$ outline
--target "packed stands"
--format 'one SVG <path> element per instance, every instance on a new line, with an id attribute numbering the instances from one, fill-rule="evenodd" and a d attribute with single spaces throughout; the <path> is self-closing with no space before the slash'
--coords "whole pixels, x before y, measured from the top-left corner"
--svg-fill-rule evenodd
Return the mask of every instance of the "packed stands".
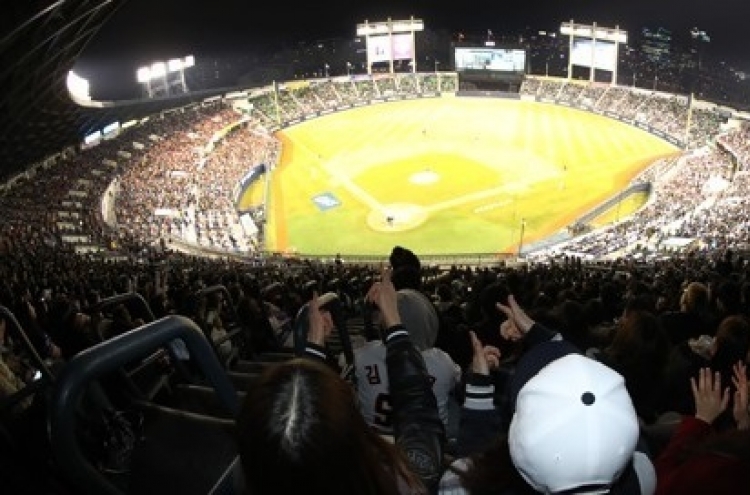
<path id="1" fill-rule="evenodd" d="M 337 334 L 329 341 L 329 352 L 339 356 L 368 331 L 363 295 L 379 272 L 375 264 L 290 259 L 262 252 L 262 240 L 240 226 L 233 195 L 244 174 L 256 164 L 275 165 L 281 149 L 269 131 L 329 111 L 345 110 L 360 101 L 426 95 L 455 90 L 455 79 L 437 73 L 323 82 L 256 93 L 245 108 L 219 99 L 160 114 L 90 149 L 34 168 L 4 188 L 2 197 L 0 321 L 2 382 L 0 401 L 0 445 L 3 478 L 12 493 L 208 493 L 238 453 L 230 429 L 244 390 L 271 362 L 295 356 L 297 316 L 314 291 L 335 293 L 340 303 Z M 623 313 L 631 304 L 660 316 L 680 310 L 680 293 L 690 281 L 717 288 L 701 335 L 715 336 L 727 315 L 748 314 L 748 263 L 742 252 L 747 244 L 748 127 L 742 124 L 727 130 L 714 108 L 694 108 L 680 97 L 618 87 L 528 77 L 520 96 L 598 111 L 681 143 L 689 134 L 684 156 L 674 161 L 657 163 L 634 181 L 651 184 L 651 199 L 638 215 L 540 251 L 527 251 L 518 263 L 497 263 L 484 267 L 432 264 L 424 258 L 420 272 L 423 293 L 459 308 L 452 332 L 437 344 L 463 364 L 462 337 L 483 321 L 482 305 L 499 283 L 549 324 L 585 348 L 608 349 Z M 650 416 L 643 421 L 654 428 L 648 439 L 655 459 L 665 446 L 664 425 Z M 664 247 L 674 237 L 694 240 L 687 252 Z M 648 404 L 660 413 L 671 412 L 673 404 Z M 71 399 L 83 399 L 79 415 L 71 412 Z M 262 220 L 262 204 L 254 217 Z"/>

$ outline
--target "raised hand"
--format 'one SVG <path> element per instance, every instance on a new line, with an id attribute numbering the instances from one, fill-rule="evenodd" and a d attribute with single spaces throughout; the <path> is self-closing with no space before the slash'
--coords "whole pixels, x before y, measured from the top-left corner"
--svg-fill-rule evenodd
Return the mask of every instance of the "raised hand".
<path id="1" fill-rule="evenodd" d="M 500 350 L 493 346 L 483 346 L 473 330 L 469 332 L 471 338 L 473 353 L 473 357 L 471 367 L 473 373 L 484 375 L 488 375 L 490 370 L 498 368 L 501 356 Z"/>
<path id="2" fill-rule="evenodd" d="M 377 305 L 381 313 L 385 327 L 388 328 L 394 325 L 402 323 L 398 311 L 396 290 L 391 280 L 391 269 L 384 267 L 381 270 L 380 280 L 373 283 L 368 291 L 366 297 L 366 301 Z"/>
<path id="3" fill-rule="evenodd" d="M 729 388 L 726 387 L 722 390 L 720 373 L 716 372 L 714 373 L 709 367 L 699 369 L 699 378 L 691 377 L 691 385 L 696 408 L 696 412 L 695 417 L 704 421 L 710 424 L 727 408 L 729 400 Z"/>
<path id="4" fill-rule="evenodd" d="M 309 325 L 307 337 L 308 341 L 320 346 L 324 345 L 327 338 L 331 333 L 333 328 L 333 324 L 331 316 L 328 311 L 321 311 L 319 303 L 317 291 L 313 291 L 313 296 L 309 303 L 308 310 L 308 319 Z"/>
<path id="5" fill-rule="evenodd" d="M 498 302 L 495 306 L 506 315 L 507 319 L 500 327 L 500 332 L 503 338 L 514 341 L 520 340 L 530 329 L 533 326 L 534 322 L 517 303 L 514 296 L 512 294 L 508 296 L 508 306 Z"/>

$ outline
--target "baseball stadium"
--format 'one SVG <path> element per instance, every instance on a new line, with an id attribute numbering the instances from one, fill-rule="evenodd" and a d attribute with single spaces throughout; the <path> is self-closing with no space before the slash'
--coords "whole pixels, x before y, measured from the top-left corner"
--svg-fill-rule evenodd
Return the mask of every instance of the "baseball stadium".
<path id="1" fill-rule="evenodd" d="M 533 493 L 665 495 L 746 493 L 750 488 L 750 385 L 750 219 L 750 92 L 744 73 L 726 60 L 705 55 L 711 36 L 694 27 L 683 42 L 666 31 L 564 20 L 552 30 L 441 32 L 417 17 L 357 23 L 350 38 L 315 40 L 230 60 L 180 53 L 132 69 L 137 96 L 102 98 L 81 53 L 125 2 L 25 2 L 8 10 L 0 37 L 0 272 L 0 477 L 3 493 L 22 495 L 243 495 L 251 493 L 407 494 Z"/>
<path id="2" fill-rule="evenodd" d="M 383 103 L 332 114 L 286 128 L 278 134 L 283 151 L 269 188 L 270 203 L 266 247 L 272 251 L 297 252 L 307 255 L 378 255 L 395 243 L 411 246 L 423 254 L 468 254 L 517 253 L 523 241 L 532 244 L 557 233 L 626 188 L 634 177 L 659 161 L 680 154 L 676 146 L 641 129 L 577 109 L 526 101 L 447 96 Z M 645 194 L 639 200 L 613 206 L 624 220 L 645 203 Z M 253 197 L 265 197 L 251 190 L 240 200 L 240 209 L 252 205 Z"/>

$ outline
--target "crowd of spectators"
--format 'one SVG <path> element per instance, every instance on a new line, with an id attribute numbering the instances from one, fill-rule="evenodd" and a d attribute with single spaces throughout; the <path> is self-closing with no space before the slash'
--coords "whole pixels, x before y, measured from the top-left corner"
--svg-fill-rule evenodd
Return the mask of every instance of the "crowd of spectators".
<path id="1" fill-rule="evenodd" d="M 375 266 L 270 257 L 261 264 L 250 258 L 211 258 L 180 253 L 170 242 L 173 238 L 224 253 L 247 253 L 262 249 L 261 239 L 241 228 L 235 206 L 236 187 L 252 166 L 276 163 L 281 148 L 268 131 L 291 122 L 362 101 L 444 90 L 456 80 L 435 74 L 323 82 L 299 88 L 280 89 L 277 101 L 271 92 L 256 95 L 244 112 L 221 100 L 164 113 L 92 148 L 34 168 L 6 187 L 0 201 L 5 216 L 0 224 L 0 304 L 14 316 L 33 347 L 28 349 L 9 315 L 0 316 L 2 396 L 7 399 L 34 381 L 38 370 L 28 354 L 32 350 L 50 365 L 60 365 L 107 336 L 98 331 L 97 302 L 120 294 L 139 293 L 158 317 L 170 314 L 186 315 L 205 327 L 208 308 L 196 304 L 195 294 L 207 286 L 225 286 L 251 335 L 255 350 L 280 349 L 285 333 L 310 297 L 310 286 L 336 294 L 348 318 L 362 319 L 366 292 L 379 272 Z M 669 440 L 658 433 L 675 423 L 659 422 L 664 413 L 691 414 L 689 392 L 664 393 L 684 387 L 700 366 L 715 367 L 729 383 L 738 357 L 746 361 L 750 342 L 748 260 L 737 250 L 747 244 L 747 181 L 748 125 L 723 130 L 720 115 L 712 110 L 691 111 L 680 97 L 554 80 L 529 78 L 521 94 L 590 109 L 602 108 L 681 140 L 689 123 L 690 144 L 684 156 L 636 178 L 651 183 L 651 199 L 638 215 L 573 240 L 523 264 L 484 267 L 428 265 L 420 266 L 416 290 L 433 299 L 441 322 L 434 346 L 449 355 L 465 375 L 472 363 L 468 330 L 475 330 L 484 343 L 492 341 L 508 359 L 498 371 L 496 404 L 501 412 L 509 400 L 501 390 L 519 347 L 492 332 L 506 317 L 495 307 L 512 293 L 531 315 L 624 376 L 643 425 L 654 427 L 649 438 L 654 462 Z M 668 325 L 669 315 L 688 311 L 679 296 L 693 283 L 706 287 L 701 323 L 693 333 L 671 337 L 645 352 L 637 343 Z M 635 246 L 659 251 L 659 246 L 672 237 L 698 239 L 698 247 L 687 253 L 639 261 L 621 256 Z M 37 402 L 25 398 L 9 406 L 12 419 L 36 412 Z M 143 315 L 122 319 L 124 328 L 135 328 Z M 211 318 L 211 332 L 221 333 L 221 319 Z M 649 363 L 631 363 L 630 357 L 651 355 Z M 725 413 L 715 424 L 724 430 L 730 422 Z"/>
<path id="2" fill-rule="evenodd" d="M 262 251 L 265 217 L 264 196 L 249 208 L 250 225 L 239 221 L 236 203 L 240 180 L 252 167 L 265 163 L 272 169 L 280 154 L 280 144 L 269 132 L 284 125 L 369 101 L 453 91 L 457 88 L 457 75 L 444 73 L 404 74 L 336 78 L 254 91 L 245 105 L 234 106 L 228 101 L 217 100 L 160 114 L 88 150 L 31 170 L 2 197 L 7 211 L 26 216 L 37 211 L 47 229 L 35 237 L 66 245 L 80 252 L 108 251 L 141 244 L 163 244 L 174 241 L 215 253 L 250 253 Z M 682 143 L 687 138 L 686 158 L 674 162 L 668 173 L 647 171 L 636 180 L 650 182 L 653 193 L 651 203 L 637 216 L 557 248 L 568 253 L 596 256 L 615 256 L 645 246 L 657 246 L 672 235 L 698 238 L 702 246 L 721 248 L 732 242 L 744 243 L 741 222 L 704 222 L 694 219 L 709 216 L 725 219 L 730 212 L 742 209 L 742 173 L 746 153 L 746 125 L 725 130 L 723 113 L 715 108 L 691 104 L 688 98 L 640 89 L 580 81 L 527 76 L 521 88 L 521 97 L 561 103 L 611 115 Z M 690 225 L 720 224 L 736 232 L 721 233 L 725 240 L 711 239 L 712 231 L 704 228 L 699 234 Z M 4 225 L 38 229 L 39 222 L 16 221 L 11 214 Z M 727 184 L 725 193 L 711 202 L 718 192 L 701 184 Z M 103 194 L 108 199 L 105 211 L 97 206 Z M 40 197 L 49 203 L 38 205 Z"/>
<path id="3" fill-rule="evenodd" d="M 470 329 L 488 345 L 496 345 L 503 358 L 493 376 L 496 393 L 493 403 L 509 426 L 507 384 L 523 348 L 498 332 L 506 318 L 496 305 L 512 294 L 536 321 L 556 331 L 582 351 L 622 374 L 639 416 L 651 460 L 656 463 L 681 418 L 695 414 L 687 381 L 705 366 L 723 374 L 725 384 L 730 383 L 736 361 L 746 361 L 750 349 L 749 296 L 750 279 L 747 259 L 731 251 L 709 255 L 702 253 L 639 264 L 631 260 L 589 262 L 570 257 L 553 263 L 503 264 L 481 268 L 465 266 L 442 267 L 425 264 L 409 273 L 394 270 L 393 280 L 398 291 L 415 290 L 432 300 L 439 316 L 435 347 L 450 356 L 465 376 L 472 367 Z M 99 261 L 42 245 L 15 247 L 3 256 L 4 285 L 0 302 L 15 315 L 34 348 L 52 368 L 62 366 L 82 350 L 107 337 L 101 330 L 101 318 L 94 310 L 98 302 L 121 294 L 140 293 L 157 317 L 172 314 L 186 315 L 204 328 L 215 329 L 208 316 L 215 303 L 198 304 L 196 296 L 204 287 L 225 286 L 230 297 L 224 304 L 236 308 L 257 350 L 269 351 L 282 349 L 277 321 L 294 321 L 313 289 L 335 295 L 352 329 L 364 317 L 365 295 L 381 269 L 375 265 L 278 260 L 260 265 L 237 261 L 192 257 L 176 252 L 150 251 L 144 264 L 128 261 Z M 36 370 L 12 321 L 3 315 L 3 360 L 14 379 L 2 381 L 4 398 L 33 382 Z M 41 399 L 14 404 L 13 418 L 35 417 L 45 402 Z M 718 432 L 734 430 L 730 412 L 711 422 Z M 702 286 L 703 303 L 689 303 L 682 294 Z M 696 319 L 688 332 L 688 326 L 674 323 L 674 316 L 688 313 Z M 136 328 L 143 317 L 135 312 L 122 329 Z M 113 314 L 107 330 L 116 334 Z M 421 320 L 403 318 L 414 326 Z M 417 279 L 419 289 L 409 289 Z"/>
<path id="4" fill-rule="evenodd" d="M 593 257 L 618 256 L 635 253 L 653 255 L 664 251 L 667 240 L 675 237 L 688 240 L 694 248 L 710 250 L 734 247 L 744 249 L 747 244 L 744 207 L 745 183 L 743 172 L 746 161 L 744 153 L 747 131 L 746 122 L 730 128 L 723 127 L 724 113 L 718 108 L 692 109 L 689 116 L 690 101 L 685 97 L 629 88 L 540 78 L 526 80 L 521 94 L 530 94 L 543 101 L 562 101 L 578 107 L 610 112 L 623 120 L 662 132 L 678 142 L 688 141 L 685 155 L 666 166 L 648 169 L 633 181 L 651 184 L 651 195 L 648 203 L 636 215 L 617 219 L 617 223 L 535 254 L 541 257 L 562 253 Z M 597 91 L 582 92 L 581 86 L 596 87 Z"/>
<path id="5" fill-rule="evenodd" d="M 299 120 L 373 100 L 448 92 L 458 87 L 455 74 L 429 73 L 325 80 L 254 92 L 243 110 L 219 100 L 164 113 L 86 151 L 34 169 L 17 181 L 3 198 L 7 212 L 27 216 L 36 211 L 40 220 L 30 222 L 9 216 L 5 224 L 25 229 L 38 229 L 41 222 L 47 228 L 34 237 L 66 245 L 80 252 L 107 251 L 140 244 L 163 244 L 174 240 L 206 250 L 244 254 L 261 250 L 265 214 L 263 200 L 250 208 L 251 228 L 240 224 L 235 203 L 238 184 L 247 171 L 258 164 L 275 164 L 281 145 L 268 132 Z M 741 222 L 722 222 L 737 227 L 723 242 L 711 239 L 711 231 L 696 233 L 694 228 L 676 226 L 676 222 L 698 215 L 722 218 L 735 209 L 741 214 L 747 126 L 725 129 L 721 110 L 693 105 L 684 97 L 626 87 L 551 78 L 527 77 L 521 88 L 521 97 L 558 102 L 608 114 L 682 142 L 688 136 L 688 158 L 676 161 L 669 173 L 645 173 L 637 179 L 650 182 L 655 193 L 649 206 L 636 217 L 573 242 L 565 252 L 597 256 L 615 256 L 644 245 L 659 246 L 659 241 L 675 234 L 699 238 L 702 246 L 721 247 L 730 242 L 744 243 Z M 729 187 L 712 206 L 695 198 L 719 194 L 701 187 L 702 182 L 714 184 L 729 180 Z M 106 193 L 108 209 L 102 213 L 97 204 Z M 691 224 L 704 226 L 708 223 L 695 221 Z M 38 205 L 40 197 L 49 203 Z"/>

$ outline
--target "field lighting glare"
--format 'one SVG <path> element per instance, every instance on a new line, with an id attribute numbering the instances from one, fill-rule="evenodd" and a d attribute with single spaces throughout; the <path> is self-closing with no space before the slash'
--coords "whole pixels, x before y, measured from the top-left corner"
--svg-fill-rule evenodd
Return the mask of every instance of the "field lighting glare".
<path id="1" fill-rule="evenodd" d="M 150 81 L 151 77 L 151 72 L 150 67 L 142 67 L 137 70 L 137 82 L 140 83 L 147 83 Z"/>
<path id="2" fill-rule="evenodd" d="M 164 77 L 166 74 L 166 64 L 163 62 L 157 62 L 151 65 L 151 75 L 152 79 L 155 78 Z"/>
<path id="3" fill-rule="evenodd" d="M 182 59 L 172 59 L 167 62 L 167 67 L 169 72 L 174 72 L 178 71 L 182 69 L 183 65 Z"/>
<path id="4" fill-rule="evenodd" d="M 185 80 L 185 69 L 195 66 L 195 61 L 194 56 L 190 55 L 183 58 L 176 58 L 165 61 L 157 61 L 148 66 L 138 68 L 136 72 L 137 82 L 143 85 L 149 98 L 160 96 L 169 96 L 175 94 L 187 93 L 188 89 Z"/>

